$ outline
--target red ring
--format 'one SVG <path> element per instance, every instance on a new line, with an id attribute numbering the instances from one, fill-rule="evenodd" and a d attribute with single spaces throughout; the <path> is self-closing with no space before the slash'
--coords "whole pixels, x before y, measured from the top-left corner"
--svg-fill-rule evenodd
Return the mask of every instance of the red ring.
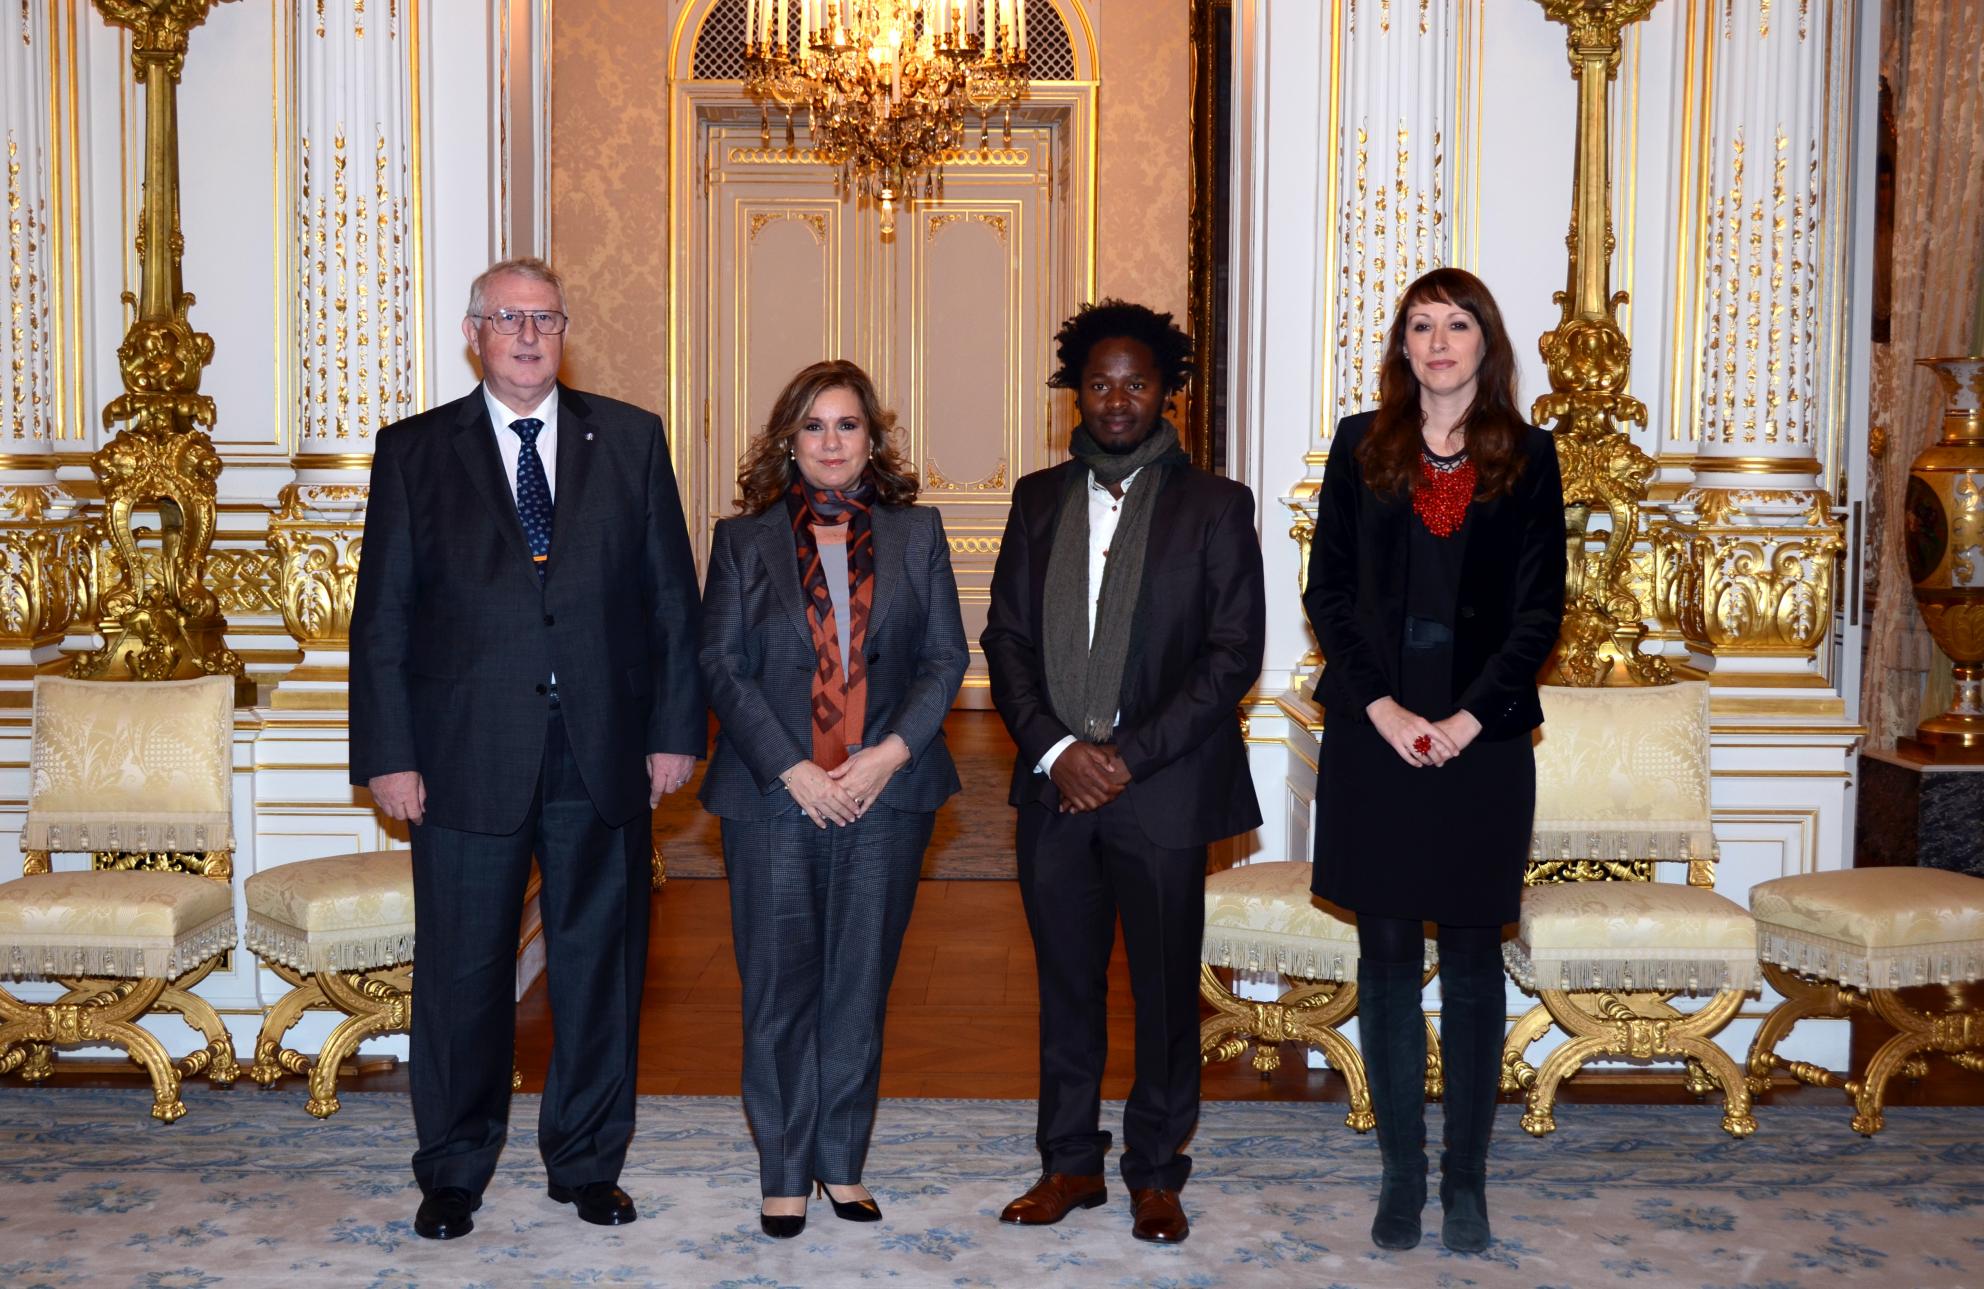
<path id="1" fill-rule="evenodd" d="M 1422 734 L 1415 738 L 1411 746 L 1412 750 L 1417 754 L 1423 756 L 1429 755 L 1432 746 L 1430 736 L 1426 734 Z"/>

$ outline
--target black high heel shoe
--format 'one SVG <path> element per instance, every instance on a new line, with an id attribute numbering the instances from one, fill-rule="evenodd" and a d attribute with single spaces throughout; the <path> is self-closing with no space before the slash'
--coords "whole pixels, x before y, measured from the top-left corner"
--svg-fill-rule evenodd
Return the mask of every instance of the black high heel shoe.
<path id="1" fill-rule="evenodd" d="M 871 1198 L 848 1201 L 837 1200 L 827 1191 L 825 1182 L 816 1181 L 816 1194 L 828 1200 L 836 1216 L 843 1220 L 866 1223 L 880 1222 L 882 1214 L 877 1203 Z"/>
<path id="2" fill-rule="evenodd" d="M 803 1211 L 797 1215 L 774 1214 L 764 1213 L 761 1208 L 760 1218 L 761 1230 L 766 1236 L 776 1239 L 788 1239 L 795 1238 L 803 1232 L 806 1222 L 806 1215 Z"/>

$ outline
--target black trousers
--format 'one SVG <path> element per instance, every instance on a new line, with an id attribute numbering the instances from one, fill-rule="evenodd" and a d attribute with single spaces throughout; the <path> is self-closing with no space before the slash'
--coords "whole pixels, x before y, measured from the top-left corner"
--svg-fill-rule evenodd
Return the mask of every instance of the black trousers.
<path id="1" fill-rule="evenodd" d="M 917 890 L 923 856 L 933 831 L 935 814 L 874 807 L 850 826 L 820 828 L 796 808 L 766 821 L 723 820 L 722 834 L 744 1015 L 743 1105 L 758 1148 L 762 1195 L 787 1197 L 807 1195 L 815 1179 L 839 1186 L 860 1183 L 877 1105 L 887 998 Z"/>
<path id="2" fill-rule="evenodd" d="M 1130 1188 L 1182 1188 L 1192 1162 L 1182 1150 L 1195 1128 L 1200 1102 L 1199 971 L 1204 912 L 1205 847 L 1171 848 L 1156 845 L 1145 835 L 1126 799 L 1121 797 L 1096 812 L 1063 815 L 1031 801 L 1020 808 L 1017 837 L 1018 879 L 1037 960 L 1040 1026 L 1040 1087 L 1037 1142 L 1046 1172 L 1099 1175 L 1113 1138 L 1099 1127 L 1101 1082 L 1107 1054 L 1107 972 L 1120 913 L 1135 1006 L 1135 1074 L 1125 1113 L 1122 1177 Z"/>
<path id="3" fill-rule="evenodd" d="M 650 916 L 650 813 L 643 811 L 616 828 L 599 817 L 581 779 L 557 706 L 551 709 L 537 795 L 520 829 L 508 835 L 479 834 L 424 824 L 411 829 L 417 934 L 411 1041 L 411 1093 L 418 1140 L 412 1171 L 424 1191 L 456 1186 L 480 1194 L 492 1175 L 507 1133 L 515 1032 L 515 975 L 520 923 L 531 858 L 537 856 L 554 1044 L 539 1120 L 539 1146 L 550 1182 L 570 1186 L 617 1179 L 633 1132 L 638 1029 Z"/>

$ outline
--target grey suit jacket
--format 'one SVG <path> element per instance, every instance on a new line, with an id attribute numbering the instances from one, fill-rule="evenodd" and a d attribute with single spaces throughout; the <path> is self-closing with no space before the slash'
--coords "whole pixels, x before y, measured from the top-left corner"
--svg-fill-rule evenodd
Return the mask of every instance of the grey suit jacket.
<path id="1" fill-rule="evenodd" d="M 708 719 L 694 656 L 699 610 L 694 564 L 664 432 L 657 416 L 624 403 L 561 387 L 554 528 L 549 566 L 541 581 L 530 557 L 479 385 L 465 397 L 387 427 L 377 438 L 351 634 L 350 780 L 357 785 L 388 772 L 419 770 L 426 784 L 428 821 L 448 828 L 501 835 L 520 827 L 537 789 L 547 725 L 547 683 L 556 675 L 564 723 L 588 793 L 605 822 L 618 827 L 648 808 L 647 752 L 703 753 Z"/>
<path id="2" fill-rule="evenodd" d="M 700 664 L 720 730 L 700 799 L 710 812 L 729 819 L 764 819 L 798 808 L 779 780 L 784 772 L 812 755 L 811 684 L 817 658 L 808 626 L 790 518 L 782 504 L 759 514 L 725 519 L 716 524 L 704 596 Z M 871 513 L 876 569 L 873 602 L 865 645 L 868 673 L 863 745 L 872 746 L 894 732 L 910 749 L 911 761 L 889 781 L 877 803 L 910 813 L 933 811 L 961 787 L 943 735 L 943 723 L 967 669 L 967 650 L 947 540 L 936 508 L 876 506 Z"/>

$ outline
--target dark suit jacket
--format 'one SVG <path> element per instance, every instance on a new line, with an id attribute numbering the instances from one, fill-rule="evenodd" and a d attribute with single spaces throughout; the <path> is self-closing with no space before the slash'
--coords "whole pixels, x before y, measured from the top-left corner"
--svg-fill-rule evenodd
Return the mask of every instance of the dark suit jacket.
<path id="1" fill-rule="evenodd" d="M 613 400 L 560 387 L 554 530 L 548 571 L 541 582 L 528 550 L 479 385 L 465 397 L 387 427 L 377 438 L 351 635 L 351 782 L 361 785 L 380 774 L 417 769 L 425 781 L 429 822 L 464 831 L 502 834 L 520 827 L 536 791 L 547 724 L 545 686 L 555 674 L 572 750 L 595 808 L 616 827 L 648 808 L 647 753 L 703 754 L 707 738 L 706 708 L 694 655 L 700 611 L 694 566 L 663 427 L 655 415 Z"/>
<path id="2" fill-rule="evenodd" d="M 756 515 L 727 518 L 714 527 L 699 662 L 721 728 L 700 798 L 710 812 L 731 819 L 766 819 L 797 807 L 779 779 L 786 770 L 812 756 L 811 685 L 817 661 L 800 583 L 792 524 L 783 503 Z M 863 745 L 873 746 L 895 732 L 908 745 L 912 760 L 891 778 L 876 803 L 906 812 L 932 812 L 961 787 L 943 734 L 943 724 L 966 671 L 968 657 L 948 543 L 936 508 L 877 506 L 871 510 L 875 568 L 874 593 L 865 643 L 868 676 Z"/>
<path id="3" fill-rule="evenodd" d="M 1460 601 L 1455 622 L 1454 683 L 1459 705 L 1480 720 L 1484 740 L 1525 735 L 1543 722 L 1536 681 L 1558 638 L 1564 610 L 1567 553 L 1561 476 L 1553 439 L 1546 431 L 1529 426 L 1523 444 L 1527 462 L 1512 493 L 1476 505 L 1464 532 Z M 1369 411 L 1342 420 L 1332 441 L 1319 504 L 1303 604 L 1326 661 L 1314 694 L 1332 719 L 1366 719 L 1365 708 L 1379 697 L 1397 696 L 1405 608 L 1409 498 L 1380 499 L 1365 483 L 1355 450 L 1376 419 Z"/>
<path id="4" fill-rule="evenodd" d="M 1259 826 L 1261 817 L 1236 710 L 1260 673 L 1265 643 L 1264 573 L 1250 489 L 1195 468 L 1169 469 L 1153 515 L 1131 649 L 1121 695 L 1116 746 L 1133 780 L 1125 792 L 1145 833 L 1156 843 L 1179 848 L 1204 845 Z M 1046 752 L 1070 732 L 1050 710 L 1040 644 L 1046 570 L 1063 495 L 1078 479 L 1086 487 L 1086 466 L 1074 461 L 1024 476 L 1017 486 L 995 569 L 987 626 L 981 638 L 994 702 L 1018 747 L 1009 801 L 1058 804 L 1058 789 L 1034 768 Z"/>

